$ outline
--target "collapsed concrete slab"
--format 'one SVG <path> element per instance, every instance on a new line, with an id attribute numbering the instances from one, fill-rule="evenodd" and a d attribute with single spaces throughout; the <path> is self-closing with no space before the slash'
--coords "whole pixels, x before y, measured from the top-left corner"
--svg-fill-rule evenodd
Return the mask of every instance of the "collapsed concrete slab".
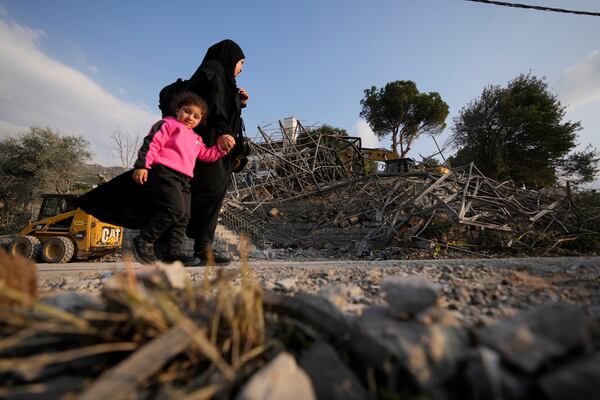
<path id="1" fill-rule="evenodd" d="M 250 236 L 255 243 L 263 245 L 332 248 L 359 256 L 375 249 L 412 246 L 453 249 L 463 253 L 480 254 L 490 248 L 513 249 L 526 251 L 549 250 L 594 232 L 578 222 L 580 210 L 573 206 L 573 198 L 567 190 L 530 190 L 517 188 L 510 182 L 498 182 L 484 176 L 473 164 L 451 169 L 421 165 L 402 172 L 368 173 L 370 160 L 364 157 L 360 138 L 320 135 L 316 129 L 304 128 L 298 121 L 292 133 L 281 124 L 279 130 L 259 129 L 260 135 L 251 144 L 253 153 L 245 171 L 234 175 L 234 181 L 223 206 L 223 223 L 232 229 Z"/>

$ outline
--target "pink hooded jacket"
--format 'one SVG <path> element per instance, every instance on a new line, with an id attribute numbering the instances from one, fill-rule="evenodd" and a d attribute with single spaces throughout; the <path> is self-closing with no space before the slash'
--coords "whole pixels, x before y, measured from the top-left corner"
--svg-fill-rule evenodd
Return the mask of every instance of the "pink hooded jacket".
<path id="1" fill-rule="evenodd" d="M 225 156 L 227 152 L 220 150 L 217 145 L 211 146 L 210 148 L 205 145 L 201 137 L 192 130 L 172 117 L 166 117 L 151 128 L 140 149 L 138 155 L 134 168 L 142 168 L 151 169 L 153 165 L 160 164 L 182 173 L 192 178 L 196 159 L 206 162 L 213 162 Z"/>

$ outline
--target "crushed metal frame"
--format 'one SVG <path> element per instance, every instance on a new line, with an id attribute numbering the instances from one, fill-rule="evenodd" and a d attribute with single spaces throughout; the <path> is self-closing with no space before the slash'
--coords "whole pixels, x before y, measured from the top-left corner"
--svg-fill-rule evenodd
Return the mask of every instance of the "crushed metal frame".
<path id="1" fill-rule="evenodd" d="M 483 232 L 497 232 L 504 246 L 534 246 L 537 239 L 526 240 L 534 230 L 558 242 L 568 235 L 598 233 L 583 229 L 572 223 L 575 210 L 566 193 L 560 190 L 534 190 L 518 189 L 510 182 L 498 182 L 486 177 L 472 164 L 440 172 L 439 168 L 420 167 L 412 171 L 400 173 L 366 173 L 366 161 L 361 155 L 361 138 L 319 135 L 316 126 L 305 128 L 300 122 L 293 133 L 279 121 L 279 128 L 258 127 L 259 134 L 251 141 L 252 155 L 246 169 L 235 175 L 222 209 L 223 223 L 230 228 L 250 236 L 255 243 L 263 245 L 329 247 L 343 248 L 358 255 L 375 248 L 419 242 L 434 243 L 480 242 Z M 445 224 L 459 227 L 453 239 L 440 237 L 440 231 L 432 228 Z"/>

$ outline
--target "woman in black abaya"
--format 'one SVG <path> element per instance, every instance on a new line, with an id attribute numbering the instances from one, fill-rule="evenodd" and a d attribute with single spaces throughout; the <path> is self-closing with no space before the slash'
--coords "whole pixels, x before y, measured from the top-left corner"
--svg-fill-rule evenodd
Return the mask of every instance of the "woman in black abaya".
<path id="1" fill-rule="evenodd" d="M 187 230 L 187 235 L 194 240 L 194 256 L 205 262 L 212 257 L 217 264 L 224 264 L 232 261 L 228 254 L 216 252 L 211 253 L 218 215 L 229 184 L 232 172 L 232 163 L 238 153 L 235 138 L 241 134 L 242 127 L 241 110 L 245 106 L 248 99 L 248 93 L 242 88 L 237 88 L 236 77 L 243 69 L 245 57 L 241 47 L 232 40 L 224 40 L 215 44 L 208 49 L 202 63 L 190 79 L 187 88 L 205 99 L 209 107 L 209 115 L 204 126 L 197 128 L 206 146 L 217 144 L 225 151 L 232 150 L 229 155 L 213 163 L 197 161 L 191 186 L 191 217 Z"/>

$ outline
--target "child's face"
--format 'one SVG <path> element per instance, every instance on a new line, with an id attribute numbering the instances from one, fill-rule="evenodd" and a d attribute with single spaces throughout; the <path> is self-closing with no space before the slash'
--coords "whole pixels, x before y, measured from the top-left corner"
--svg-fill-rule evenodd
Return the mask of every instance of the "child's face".
<path id="1" fill-rule="evenodd" d="M 201 121 L 203 116 L 202 111 L 198 106 L 192 104 L 186 105 L 181 107 L 177 112 L 177 120 L 183 124 L 187 127 L 191 129 L 195 128 Z"/>

